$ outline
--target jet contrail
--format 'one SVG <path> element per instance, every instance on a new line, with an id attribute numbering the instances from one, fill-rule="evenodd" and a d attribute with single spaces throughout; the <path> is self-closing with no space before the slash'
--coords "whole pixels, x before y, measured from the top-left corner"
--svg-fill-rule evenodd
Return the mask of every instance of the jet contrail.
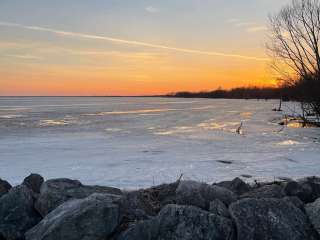
<path id="1" fill-rule="evenodd" d="M 88 39 L 98 40 L 111 42 L 121 44 L 140 46 L 159 49 L 170 50 L 174 51 L 194 54 L 207 55 L 225 57 L 235 58 L 247 60 L 262 61 L 267 61 L 270 59 L 259 57 L 250 56 L 235 54 L 230 54 L 218 52 L 204 51 L 194 49 L 180 48 L 163 45 L 155 44 L 144 42 L 128 40 L 121 39 L 104 36 L 86 34 L 74 32 L 65 31 L 37 26 L 32 26 L 0 21 L 0 26 L 14 27 L 36 31 L 49 32 L 61 36 L 67 36 Z"/>

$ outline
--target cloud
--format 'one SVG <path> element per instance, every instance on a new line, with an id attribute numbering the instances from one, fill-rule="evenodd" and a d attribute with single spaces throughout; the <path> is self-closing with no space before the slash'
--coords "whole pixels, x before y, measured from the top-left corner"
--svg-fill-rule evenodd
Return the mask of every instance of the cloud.
<path id="1" fill-rule="evenodd" d="M 42 60 L 43 58 L 38 56 L 28 55 L 20 55 L 12 54 L 8 54 L 5 56 L 10 57 L 17 58 L 27 60 Z"/>
<path id="2" fill-rule="evenodd" d="M 228 23 L 237 23 L 241 21 L 240 19 L 236 18 L 233 18 L 229 19 L 225 22 Z"/>
<path id="3" fill-rule="evenodd" d="M 159 9 L 151 6 L 149 6 L 145 8 L 145 12 L 146 11 L 150 13 L 155 13 L 159 12 Z"/>
<path id="4" fill-rule="evenodd" d="M 0 26 L 3 26 L 19 28 L 36 31 L 46 32 L 54 34 L 63 37 L 71 37 L 83 39 L 89 39 L 94 40 L 105 41 L 114 43 L 119 44 L 137 46 L 166 50 L 184 53 L 203 55 L 215 56 L 232 58 L 237 59 L 249 60 L 258 61 L 268 61 L 267 58 L 235 54 L 219 52 L 210 51 L 206 51 L 194 49 L 174 47 L 165 45 L 156 44 L 145 42 L 115 38 L 106 36 L 93 35 L 81 33 L 65 31 L 54 29 L 43 27 L 35 26 L 31 26 L 13 23 L 5 22 L 0 21 Z"/>
<path id="5" fill-rule="evenodd" d="M 255 27 L 251 27 L 247 29 L 247 32 L 255 32 L 266 31 L 268 28 L 265 26 L 253 26 Z"/>
<path id="6" fill-rule="evenodd" d="M 267 30 L 267 27 L 263 25 L 258 25 L 258 24 L 254 22 L 244 21 L 241 20 L 236 18 L 231 18 L 233 19 L 228 19 L 226 22 L 233 25 L 233 26 L 238 27 L 244 28 L 247 32 L 251 33 L 263 31 Z"/>
<path id="7" fill-rule="evenodd" d="M 234 26 L 239 27 L 244 27 L 253 26 L 257 24 L 253 22 L 239 22 L 234 24 L 236 25 Z"/>

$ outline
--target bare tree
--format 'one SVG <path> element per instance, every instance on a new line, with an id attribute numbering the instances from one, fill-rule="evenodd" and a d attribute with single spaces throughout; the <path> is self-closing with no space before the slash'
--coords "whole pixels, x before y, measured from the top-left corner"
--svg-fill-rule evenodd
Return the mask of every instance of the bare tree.
<path id="1" fill-rule="evenodd" d="M 284 7 L 278 14 L 271 16 L 269 20 L 270 24 L 270 39 L 267 48 L 273 60 L 272 66 L 274 70 L 281 74 L 279 80 L 282 85 L 299 88 L 299 93 L 297 96 L 301 103 L 303 114 L 306 114 L 306 109 L 313 109 L 313 113 L 319 118 L 319 97 L 316 96 L 320 94 L 319 90 L 320 76 L 320 52 L 319 48 L 320 28 L 320 0 L 293 0 L 290 4 Z M 313 90 L 310 92 L 310 87 L 318 89 L 315 94 Z"/>

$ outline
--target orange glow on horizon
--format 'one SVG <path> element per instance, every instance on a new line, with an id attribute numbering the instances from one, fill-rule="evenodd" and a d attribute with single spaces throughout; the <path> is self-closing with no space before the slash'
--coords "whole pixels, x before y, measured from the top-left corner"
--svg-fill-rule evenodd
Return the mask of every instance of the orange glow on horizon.
<path id="1" fill-rule="evenodd" d="M 78 95 L 106 96 L 115 95 L 157 95 L 181 91 L 200 91 L 213 90 L 219 87 L 226 89 L 245 86 L 275 86 L 275 82 L 266 72 L 266 68 L 264 64 L 248 64 L 248 68 L 238 67 L 231 68 L 223 67 L 217 69 L 209 65 L 201 67 L 192 65 L 188 66 L 181 66 L 177 65 L 173 67 L 169 67 L 165 64 L 162 68 L 158 66 L 138 67 L 131 69 L 124 67 L 122 71 L 118 69 L 111 69 L 100 67 L 84 67 L 44 66 L 40 67 L 36 66 L 17 72 L 6 71 L 0 72 L 1 78 L 7 80 L 1 84 L 0 95 Z"/>

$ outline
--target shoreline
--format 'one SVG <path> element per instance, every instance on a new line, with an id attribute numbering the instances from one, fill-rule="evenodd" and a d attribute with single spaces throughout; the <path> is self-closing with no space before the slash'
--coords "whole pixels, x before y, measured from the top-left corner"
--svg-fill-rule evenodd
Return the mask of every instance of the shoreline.
<path id="1" fill-rule="evenodd" d="M 80 181 L 65 178 L 45 180 L 40 174 L 32 174 L 25 178 L 22 184 L 14 187 L 4 180 L 0 180 L 0 239 L 9 240 L 51 240 L 62 239 L 67 240 L 84 239 L 95 240 L 106 239 L 115 240 L 166 239 L 170 240 L 197 239 L 255 240 L 274 239 L 278 240 L 304 239 L 317 240 L 320 236 L 320 177 L 309 177 L 297 180 L 285 179 L 281 181 L 267 182 L 257 182 L 249 184 L 238 178 L 232 180 L 209 184 L 193 181 L 183 180 L 182 176 L 175 182 L 143 189 L 127 191 L 111 187 L 83 185 Z"/>

